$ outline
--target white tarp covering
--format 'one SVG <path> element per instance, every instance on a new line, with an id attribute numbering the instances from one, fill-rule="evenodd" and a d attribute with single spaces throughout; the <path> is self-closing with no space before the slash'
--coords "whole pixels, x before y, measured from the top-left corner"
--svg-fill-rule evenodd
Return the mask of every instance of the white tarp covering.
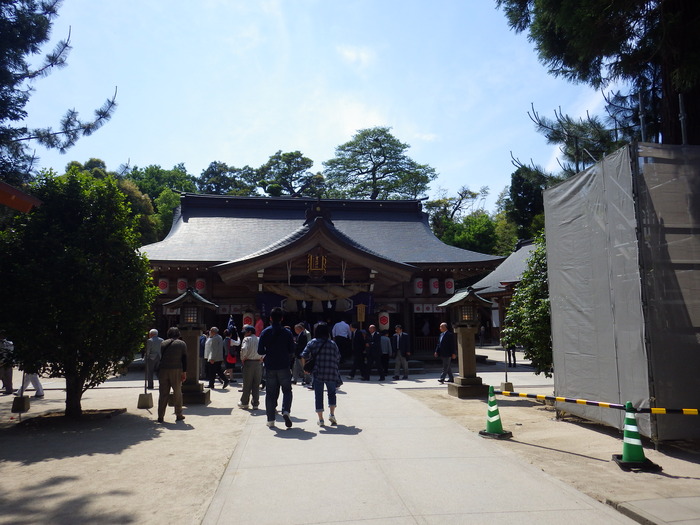
<path id="1" fill-rule="evenodd" d="M 695 161 L 677 161 L 676 153 L 688 154 L 690 147 L 677 152 L 667 146 L 639 145 L 641 172 L 637 174 L 637 157 L 630 158 L 630 148 L 623 148 L 587 170 L 545 191 L 545 217 L 549 287 L 551 300 L 555 393 L 559 396 L 617 403 L 631 402 L 637 407 L 700 408 L 700 390 L 696 389 L 700 357 L 700 310 L 698 306 L 700 298 L 700 220 L 700 172 L 697 161 L 700 149 L 695 147 Z M 700 437 L 700 420 L 691 420 L 690 416 L 653 416 L 639 414 L 640 433 L 658 440 Z M 621 428 L 625 414 L 617 410 L 574 404 L 558 404 L 561 410 Z"/>

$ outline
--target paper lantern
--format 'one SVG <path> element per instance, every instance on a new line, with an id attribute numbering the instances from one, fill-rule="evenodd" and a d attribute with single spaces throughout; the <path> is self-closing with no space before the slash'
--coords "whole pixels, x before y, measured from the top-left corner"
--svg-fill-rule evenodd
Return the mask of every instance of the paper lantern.
<path id="1" fill-rule="evenodd" d="M 389 325 L 390 319 L 388 312 L 384 311 L 381 311 L 378 316 L 378 320 L 379 330 L 387 330 L 389 329 Z"/>
<path id="2" fill-rule="evenodd" d="M 204 278 L 197 278 L 195 282 L 195 291 L 199 294 L 206 292 L 206 279 Z"/>
<path id="3" fill-rule="evenodd" d="M 414 294 L 419 295 L 423 293 L 423 279 L 419 277 L 414 279 Z"/>
<path id="4" fill-rule="evenodd" d="M 243 315 L 243 320 L 242 318 L 243 325 L 248 325 L 253 326 L 254 324 L 254 316 L 253 312 L 249 311 L 245 311 Z"/>
<path id="5" fill-rule="evenodd" d="M 178 293 L 183 293 L 187 291 L 188 286 L 188 282 L 187 278 L 178 278 L 177 283 L 177 289 Z"/>
<path id="6" fill-rule="evenodd" d="M 430 278 L 429 281 L 429 285 L 430 293 L 433 294 L 438 294 L 439 290 L 439 280 L 436 278 Z"/>
<path id="7" fill-rule="evenodd" d="M 449 278 L 447 280 L 446 278 L 444 284 L 446 293 L 450 295 L 453 295 L 455 291 L 454 280 L 455 279 Z"/>
<path id="8" fill-rule="evenodd" d="M 169 289 L 170 285 L 169 279 L 164 277 L 160 277 L 158 283 L 158 287 L 161 294 L 165 294 L 169 293 Z"/>

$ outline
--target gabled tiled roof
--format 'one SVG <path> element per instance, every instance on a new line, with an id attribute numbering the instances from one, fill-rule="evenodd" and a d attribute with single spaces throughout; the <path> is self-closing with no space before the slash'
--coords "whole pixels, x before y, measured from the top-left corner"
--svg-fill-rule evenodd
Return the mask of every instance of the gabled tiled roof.
<path id="1" fill-rule="evenodd" d="M 145 246 L 140 249 L 153 261 L 196 261 L 219 263 L 241 260 L 289 241 L 291 237 L 302 235 L 309 229 L 304 226 L 306 210 L 317 202 L 311 199 L 211 196 L 184 194 L 170 233 L 163 241 Z M 350 242 L 368 252 L 392 261 L 412 264 L 429 263 L 476 263 L 497 261 L 502 258 L 448 246 L 435 237 L 429 227 L 427 215 L 422 211 L 420 201 L 322 200 L 319 205 L 329 213 L 334 228 Z"/>
<path id="2" fill-rule="evenodd" d="M 520 242 L 513 253 L 507 258 L 492 272 L 471 287 L 480 295 L 482 295 L 505 292 L 504 284 L 512 283 L 516 283 L 520 281 L 523 273 L 527 267 L 527 261 L 536 246 L 532 240 L 529 240 Z"/>

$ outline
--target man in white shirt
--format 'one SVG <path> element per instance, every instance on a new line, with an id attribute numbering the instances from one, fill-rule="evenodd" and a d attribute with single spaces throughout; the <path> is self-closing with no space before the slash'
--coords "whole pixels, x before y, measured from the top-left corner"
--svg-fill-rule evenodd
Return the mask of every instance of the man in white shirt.
<path id="1" fill-rule="evenodd" d="M 154 384 L 153 377 L 157 372 L 159 366 L 161 355 L 161 346 L 163 339 L 158 336 L 158 330 L 152 328 L 149 332 L 149 338 L 146 343 L 145 362 L 147 385 L 147 389 L 154 389 Z"/>
<path id="2" fill-rule="evenodd" d="M 344 359 L 350 356 L 351 352 L 350 344 L 351 336 L 351 332 L 350 327 L 345 320 L 342 319 L 334 325 L 332 329 L 332 337 L 339 349 L 342 357 Z"/>

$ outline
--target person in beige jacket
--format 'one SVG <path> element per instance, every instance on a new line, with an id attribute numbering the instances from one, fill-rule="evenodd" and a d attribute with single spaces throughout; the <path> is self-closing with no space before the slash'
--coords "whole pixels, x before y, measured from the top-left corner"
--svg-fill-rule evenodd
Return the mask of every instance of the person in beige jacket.
<path id="1" fill-rule="evenodd" d="M 241 398 L 238 404 L 239 408 L 247 409 L 252 396 L 252 408 L 257 409 L 259 405 L 259 395 L 262 376 L 262 363 L 263 357 L 257 353 L 258 345 L 258 338 L 255 334 L 255 327 L 250 325 L 245 325 L 243 329 L 244 337 L 241 343 L 240 355 L 242 366 L 243 385 Z"/>

